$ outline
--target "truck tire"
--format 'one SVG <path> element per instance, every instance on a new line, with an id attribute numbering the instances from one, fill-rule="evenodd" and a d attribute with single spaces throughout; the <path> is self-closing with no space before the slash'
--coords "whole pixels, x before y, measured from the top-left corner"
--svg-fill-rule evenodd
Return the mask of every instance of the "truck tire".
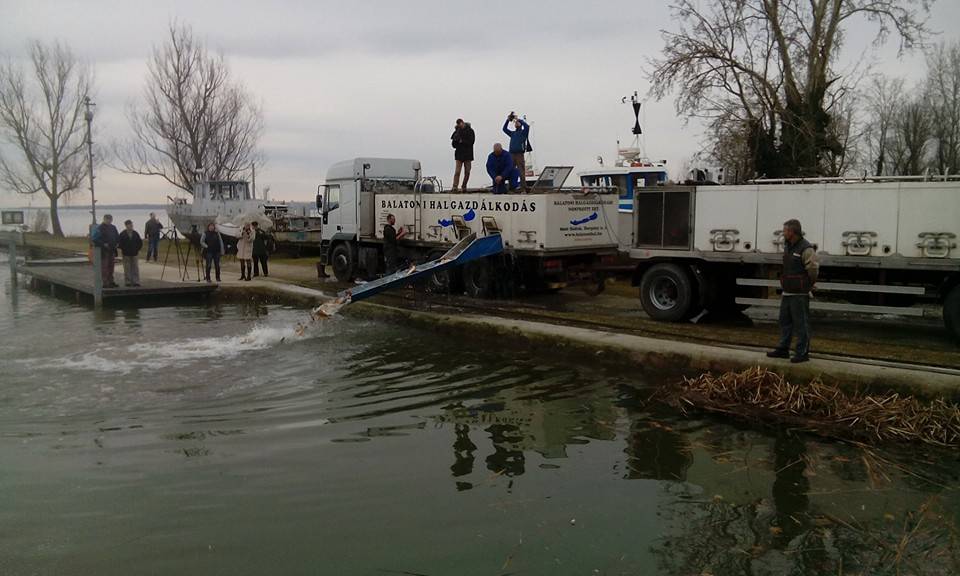
<path id="1" fill-rule="evenodd" d="M 426 280 L 427 289 L 431 292 L 439 294 L 458 294 L 463 292 L 463 283 L 458 268 L 447 268 L 447 269 L 430 275 Z M 433 261 L 442 257 L 446 252 L 438 249 L 428 254 L 425 262 Z"/>
<path id="2" fill-rule="evenodd" d="M 467 295 L 474 298 L 490 298 L 493 293 L 493 278 L 492 267 L 486 258 L 472 262 L 468 262 L 463 268 L 463 277 L 464 289 Z"/>
<path id="3" fill-rule="evenodd" d="M 675 264 L 664 264 L 655 265 L 648 269 L 642 276 L 640 287 L 640 294 L 641 304 L 645 312 L 653 319 L 662 321 L 675 322 L 688 319 L 694 308 L 695 290 L 693 281 L 688 272 L 682 267 Z"/>
<path id="4" fill-rule="evenodd" d="M 944 301 L 942 314 L 945 326 L 952 337 L 960 343 L 960 285 L 953 287 L 947 295 Z"/>
<path id="5" fill-rule="evenodd" d="M 353 251 L 347 243 L 340 243 L 334 247 L 331 256 L 331 263 L 335 277 L 341 282 L 352 282 L 355 276 L 355 265 Z"/>

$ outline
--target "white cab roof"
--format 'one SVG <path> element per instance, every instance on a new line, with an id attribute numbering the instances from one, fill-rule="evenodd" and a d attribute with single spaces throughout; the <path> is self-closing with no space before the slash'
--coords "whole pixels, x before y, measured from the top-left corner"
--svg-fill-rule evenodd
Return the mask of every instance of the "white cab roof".
<path id="1" fill-rule="evenodd" d="M 337 180 L 352 180 L 360 177 L 394 179 L 407 179 L 414 180 L 420 176 L 421 165 L 418 160 L 411 159 L 362 157 L 339 162 L 331 166 L 327 171 L 326 182 Z M 370 166 L 364 170 L 365 164 Z"/>

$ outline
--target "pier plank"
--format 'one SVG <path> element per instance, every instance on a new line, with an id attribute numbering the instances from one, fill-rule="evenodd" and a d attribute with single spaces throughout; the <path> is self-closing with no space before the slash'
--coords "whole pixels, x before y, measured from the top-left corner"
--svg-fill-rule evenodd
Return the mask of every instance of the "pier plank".
<path id="1" fill-rule="evenodd" d="M 39 281 L 94 296 L 94 269 L 90 264 L 67 261 L 59 264 L 46 261 L 41 265 L 35 266 L 28 262 L 18 267 L 18 271 Z M 170 296 L 205 295 L 217 289 L 218 285 L 214 283 L 196 282 L 171 282 L 142 277 L 140 287 L 131 287 L 103 288 L 102 295 L 104 300 L 123 298 L 154 296 Z M 122 281 L 122 274 L 118 268 L 117 279 Z"/>

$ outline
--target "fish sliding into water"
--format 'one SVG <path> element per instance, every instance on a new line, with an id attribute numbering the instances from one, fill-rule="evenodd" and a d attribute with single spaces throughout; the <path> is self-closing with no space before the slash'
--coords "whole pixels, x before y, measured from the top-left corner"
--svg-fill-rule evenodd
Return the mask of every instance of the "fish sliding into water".
<path id="1" fill-rule="evenodd" d="M 296 336 L 303 337 L 310 325 L 316 322 L 330 318 L 338 314 L 343 307 L 350 303 L 351 299 L 351 293 L 347 291 L 334 299 L 324 303 L 316 307 L 310 311 L 309 320 L 305 322 L 299 322 L 295 329 Z"/>

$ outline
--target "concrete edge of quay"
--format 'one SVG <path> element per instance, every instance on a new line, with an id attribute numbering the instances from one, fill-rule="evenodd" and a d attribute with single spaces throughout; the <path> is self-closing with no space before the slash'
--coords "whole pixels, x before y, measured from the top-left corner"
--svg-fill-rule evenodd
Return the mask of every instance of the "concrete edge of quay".
<path id="1" fill-rule="evenodd" d="M 817 378 L 850 391 L 898 392 L 924 398 L 942 397 L 954 401 L 960 401 L 960 374 L 955 371 L 934 371 L 908 365 L 879 365 L 854 359 L 842 360 L 815 358 L 805 364 L 791 364 L 785 360 L 770 360 L 763 351 L 692 343 L 515 319 L 469 315 L 457 316 L 405 309 L 364 302 L 350 307 L 343 312 L 349 316 L 397 321 L 453 335 L 476 337 L 480 334 L 496 337 L 499 344 L 508 342 L 552 353 L 579 353 L 589 358 L 601 357 L 606 363 L 656 372 L 668 371 L 679 376 L 696 376 L 704 372 L 736 371 L 761 365 L 782 374 L 793 382 L 805 382 Z"/>
<path id="2" fill-rule="evenodd" d="M 806 364 L 791 364 L 785 360 L 771 360 L 760 350 L 693 343 L 516 319 L 468 314 L 454 315 L 402 308 L 367 302 L 359 302 L 344 309 L 344 316 L 399 322 L 461 337 L 482 335 L 496 337 L 499 343 L 507 342 L 550 353 L 579 353 L 592 358 L 600 357 L 608 364 L 654 372 L 670 371 L 678 376 L 696 376 L 704 372 L 736 371 L 757 366 L 769 368 L 798 383 L 818 378 L 827 383 L 838 385 L 849 391 L 867 390 L 879 393 L 893 391 L 925 398 L 941 397 L 960 403 L 960 371 L 858 359 L 813 358 Z M 298 305 L 315 306 L 334 297 L 323 291 L 280 282 L 266 284 L 220 287 L 220 296 L 226 299 L 258 296 Z"/>

